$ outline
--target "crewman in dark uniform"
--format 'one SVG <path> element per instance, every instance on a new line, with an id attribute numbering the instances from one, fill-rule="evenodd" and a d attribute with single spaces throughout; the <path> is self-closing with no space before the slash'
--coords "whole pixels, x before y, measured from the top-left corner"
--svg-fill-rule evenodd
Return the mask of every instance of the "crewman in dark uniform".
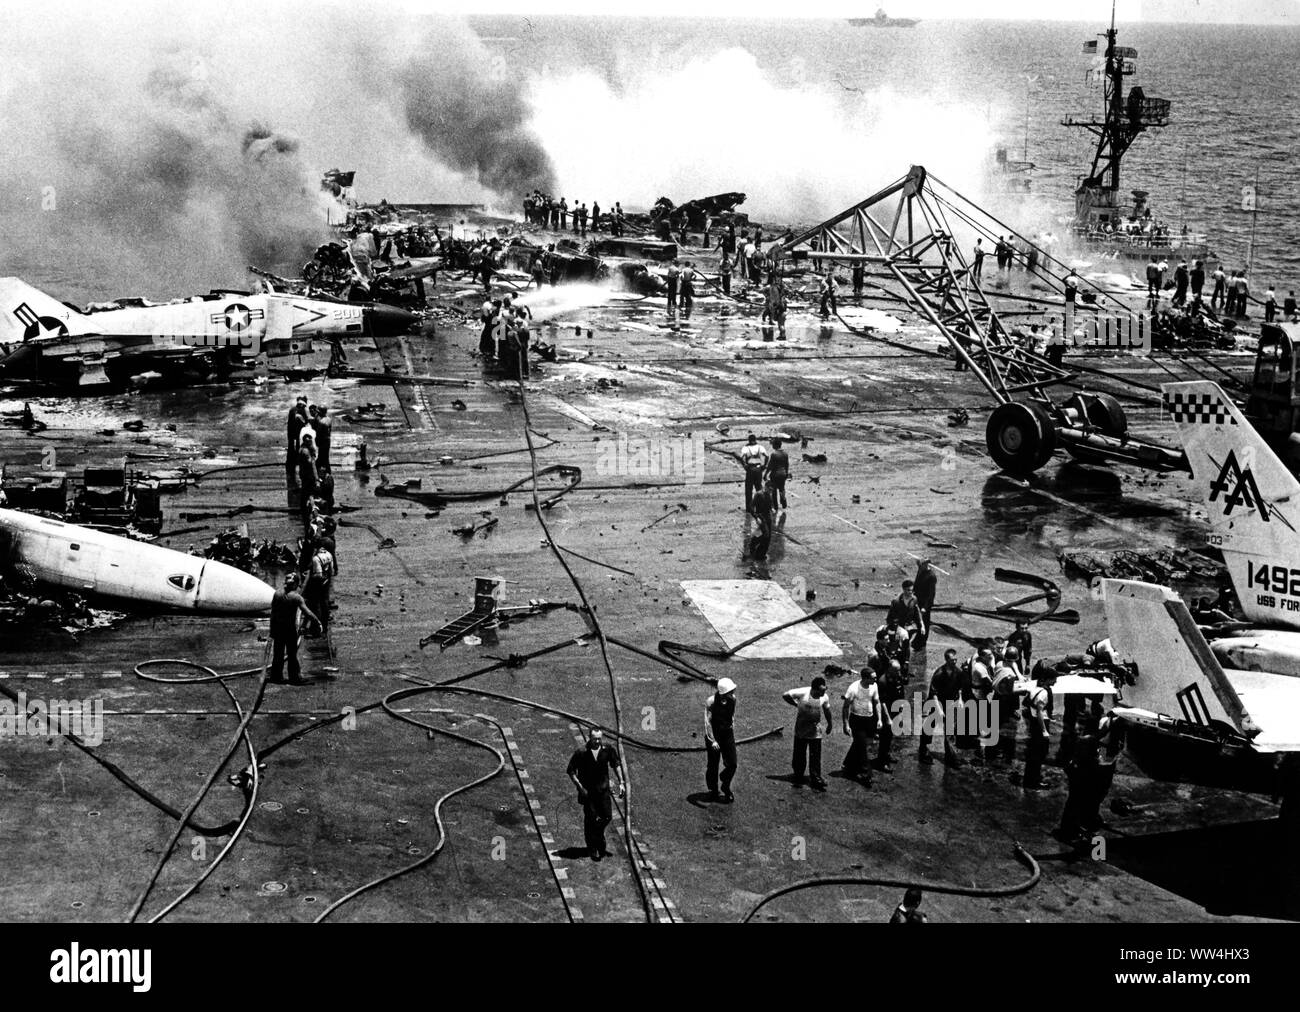
<path id="1" fill-rule="evenodd" d="M 906 688 L 906 682 L 899 662 L 877 652 L 876 659 L 876 668 L 879 673 L 877 683 L 881 706 L 881 717 L 877 755 L 872 765 L 878 770 L 889 772 L 892 765 L 893 724 L 891 720 L 893 704 L 903 699 Z"/>
<path id="2" fill-rule="evenodd" d="M 900 596 L 891 601 L 887 614 L 887 623 L 892 618 L 913 637 L 919 635 L 923 637 L 928 633 L 928 627 L 914 590 L 914 580 L 903 580 Z"/>
<path id="3" fill-rule="evenodd" d="M 914 636 L 914 646 L 919 650 L 924 648 L 931 626 L 931 613 L 937 593 L 937 576 L 930 559 L 919 560 L 913 583 L 917 605 L 924 622 L 922 629 Z"/>
<path id="4" fill-rule="evenodd" d="M 945 651 L 944 664 L 936 669 L 932 676 L 926 702 L 936 701 L 942 709 L 948 703 L 957 701 L 961 693 L 961 671 L 956 662 L 957 651 L 951 648 Z M 956 751 L 953 740 L 952 729 L 946 727 L 942 730 L 946 763 L 951 766 L 961 766 L 965 764 Z M 918 756 L 920 762 L 928 764 L 934 762 L 934 758 L 928 751 L 932 736 L 922 731 Z M 923 720 L 930 709 L 928 705 L 923 711 Z"/>
<path id="5" fill-rule="evenodd" d="M 286 436 L 286 457 L 285 461 L 287 486 L 291 489 L 298 487 L 296 472 L 298 465 L 298 456 L 301 432 L 308 423 L 307 407 L 308 397 L 300 395 L 294 405 L 290 408 L 287 419 Z"/>
<path id="6" fill-rule="evenodd" d="M 790 466 L 788 453 L 782 448 L 782 440 L 774 437 L 771 441 L 772 451 L 767 460 L 767 480 L 771 489 L 772 503 L 773 508 L 787 509 L 786 485 L 789 475 Z"/>
<path id="7" fill-rule="evenodd" d="M 917 887 L 908 887 L 905 893 L 903 901 L 894 911 L 888 923 L 892 924 L 915 923 L 927 923 L 927 916 L 919 908 L 922 902 L 923 896 L 921 889 Z"/>
<path id="8" fill-rule="evenodd" d="M 305 530 L 309 527 L 313 506 L 312 500 L 319 490 L 319 475 L 316 464 L 316 452 L 311 431 L 303 431 L 301 438 L 301 444 L 298 451 L 298 481 L 300 489 L 300 501 L 301 517 Z"/>
<path id="9" fill-rule="evenodd" d="M 1016 623 L 1015 631 L 1007 638 L 1007 648 L 1016 647 L 1021 661 L 1020 670 L 1023 672 L 1031 669 L 1031 662 L 1033 642 L 1032 633 L 1029 628 L 1029 622 L 1020 618 Z"/>
<path id="10" fill-rule="evenodd" d="M 737 769 L 737 754 L 734 729 L 734 717 L 736 705 L 736 683 L 729 678 L 723 677 L 718 680 L 715 693 L 708 697 L 705 709 L 706 785 L 714 800 L 734 801 L 731 785 Z M 719 776 L 719 764 L 723 767 Z"/>
<path id="11" fill-rule="evenodd" d="M 570 759 L 566 772 L 577 788 L 579 801 L 584 810 L 584 837 L 591 859 L 597 861 L 610 854 L 605 843 L 605 830 L 612 818 L 611 775 L 619 798 L 623 796 L 624 790 L 619 773 L 619 759 L 617 750 L 604 744 L 602 729 L 593 728 L 584 747 L 576 751 Z"/>
<path id="12" fill-rule="evenodd" d="M 694 268 L 689 262 L 683 269 L 680 276 L 679 285 L 680 297 L 679 302 L 683 319 L 689 319 L 693 310 L 694 294 L 694 286 L 693 282 Z"/>
<path id="13" fill-rule="evenodd" d="M 681 272 L 679 260 L 674 260 L 668 270 L 666 275 L 667 283 L 667 308 L 670 318 L 675 311 L 678 298 L 679 286 L 679 280 Z"/>
<path id="14" fill-rule="evenodd" d="M 284 588 L 275 592 L 272 602 L 270 616 L 270 635 L 273 647 L 273 653 L 269 681 L 282 683 L 284 666 L 287 657 L 290 684 L 305 684 L 300 675 L 300 667 L 298 659 L 299 629 L 298 617 L 300 612 L 312 623 L 318 622 L 317 617 L 308 607 L 298 590 L 299 578 L 296 573 L 290 573 L 285 580 Z"/>
<path id="15" fill-rule="evenodd" d="M 766 558 L 770 544 L 773 528 L 773 502 L 770 490 L 766 483 L 762 483 L 752 497 L 752 512 L 757 522 L 757 530 L 751 542 L 751 554 L 756 558 Z"/>
<path id="16" fill-rule="evenodd" d="M 310 421 L 314 436 L 317 453 L 317 469 L 319 474 L 331 473 L 330 452 L 332 437 L 332 420 L 328 418 L 328 409 L 323 406 L 312 405 L 310 409 L 311 414 Z"/>

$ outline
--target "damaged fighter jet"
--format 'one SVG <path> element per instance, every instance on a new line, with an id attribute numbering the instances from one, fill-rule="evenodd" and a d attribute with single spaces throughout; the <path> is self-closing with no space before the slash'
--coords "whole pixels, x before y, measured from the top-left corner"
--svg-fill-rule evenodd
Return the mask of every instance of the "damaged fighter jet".
<path id="1" fill-rule="evenodd" d="M 311 338 L 387 336 L 402 333 L 420 318 L 405 310 L 378 303 L 349 303 L 289 295 L 215 291 L 206 296 L 163 303 L 130 298 L 89 305 L 85 311 L 64 303 L 14 277 L 0 278 L 0 381 L 39 382 L 81 388 L 221 377 L 248 358 L 291 354 L 306 349 Z"/>

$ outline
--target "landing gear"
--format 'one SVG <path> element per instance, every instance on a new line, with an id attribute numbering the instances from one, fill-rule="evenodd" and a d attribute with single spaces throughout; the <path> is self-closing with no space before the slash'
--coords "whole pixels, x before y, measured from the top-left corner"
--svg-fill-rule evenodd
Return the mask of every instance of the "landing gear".
<path id="1" fill-rule="evenodd" d="M 1106 436 L 1121 438 L 1127 434 L 1127 418 L 1124 409 L 1114 397 L 1107 393 L 1074 393 L 1064 404 L 1067 417 L 1072 416 L 1088 426 L 1092 426 Z M 1114 461 L 1112 457 L 1085 446 L 1069 443 L 1066 448 L 1071 455 L 1082 463 L 1098 465 L 1107 465 Z"/>
<path id="2" fill-rule="evenodd" d="M 1050 413 L 1039 404 L 1022 402 L 1004 402 L 994 409 L 987 424 L 986 441 L 991 456 L 1003 470 L 1016 475 L 1029 475 L 1048 461 L 1057 447 L 1056 427 Z"/>

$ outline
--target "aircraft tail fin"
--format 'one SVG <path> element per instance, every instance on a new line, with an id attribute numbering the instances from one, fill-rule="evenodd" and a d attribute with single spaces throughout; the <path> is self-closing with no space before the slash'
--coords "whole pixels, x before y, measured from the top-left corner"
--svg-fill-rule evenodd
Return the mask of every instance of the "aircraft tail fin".
<path id="1" fill-rule="evenodd" d="M 16 277 L 0 278 L 0 343 L 13 344 L 35 339 L 61 336 L 68 333 L 67 321 L 81 313 Z"/>
<path id="2" fill-rule="evenodd" d="M 1248 620 L 1300 628 L 1300 483 L 1218 384 L 1208 381 L 1163 384 L 1164 406 L 1174 419 L 1207 514 L 1207 544 L 1222 549 L 1233 588 Z"/>
<path id="3" fill-rule="evenodd" d="M 1259 731 L 1181 598 L 1169 589 L 1136 581 L 1106 579 L 1102 582 L 1109 638 L 1119 662 L 1136 665 L 1136 680 L 1123 688 L 1122 704 L 1205 726 L 1217 721 L 1251 737 Z"/>

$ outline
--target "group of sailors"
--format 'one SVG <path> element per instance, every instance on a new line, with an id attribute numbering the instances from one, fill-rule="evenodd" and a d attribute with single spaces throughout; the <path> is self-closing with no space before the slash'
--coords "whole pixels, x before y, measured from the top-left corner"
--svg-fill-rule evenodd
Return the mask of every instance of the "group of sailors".
<path id="1" fill-rule="evenodd" d="M 301 684 L 297 647 L 303 627 L 312 636 L 326 636 L 330 622 L 333 580 L 338 571 L 331 453 L 332 445 L 332 425 L 327 406 L 311 404 L 307 395 L 299 395 L 289 410 L 286 425 L 286 481 L 291 493 L 297 490 L 303 528 L 296 571 L 287 574 L 284 587 L 276 592 L 272 603 L 270 635 L 272 646 L 270 681 L 281 681 L 287 663 L 290 684 Z"/>
<path id="2" fill-rule="evenodd" d="M 1104 241 L 1118 238 L 1131 245 L 1158 247 L 1168 247 L 1170 243 L 1170 230 L 1168 225 L 1157 223 L 1152 219 L 1148 216 L 1142 219 L 1121 220 L 1118 224 L 1106 222 L 1084 230 L 1082 234 L 1088 239 Z M 1181 237 L 1185 240 L 1189 234 L 1185 225 L 1181 231 Z"/>
<path id="3" fill-rule="evenodd" d="M 603 212 L 598 202 L 593 201 L 590 208 L 583 202 L 575 201 L 571 207 L 566 197 L 555 198 L 536 188 L 532 193 L 523 199 L 523 210 L 525 222 L 536 227 L 566 232 L 571 227 L 574 234 L 585 238 L 589 227 L 594 232 L 600 232 L 604 223 L 614 237 L 623 236 L 626 224 L 621 202 L 615 202 L 613 209 Z"/>
<path id="4" fill-rule="evenodd" d="M 1094 642 L 1085 653 L 1050 662 L 1035 658 L 1030 623 L 1020 619 L 1011 634 L 978 641 L 964 662 L 951 647 L 930 677 L 921 698 L 937 715 L 937 726 L 920 725 L 918 759 L 923 765 L 937 761 L 930 751 L 934 737 L 942 737 L 944 762 L 949 766 L 1010 764 L 1016 757 L 1019 724 L 1024 723 L 1024 765 L 1019 780 L 1026 792 L 1044 789 L 1043 767 L 1048 759 L 1052 722 L 1056 720 L 1053 689 L 1062 673 L 1075 673 L 1094 678 L 1116 677 L 1118 669 L 1108 640 Z M 842 691 L 841 727 L 851 743 L 840 767 L 845 777 L 871 787 L 875 772 L 891 772 L 896 734 L 892 717 L 902 713 L 913 674 L 911 668 L 927 643 L 938 580 L 929 559 L 921 559 L 914 580 L 905 580 L 859 670 L 839 670 L 854 679 Z M 1072 844 L 1101 826 L 1099 807 L 1109 787 L 1123 743 L 1121 728 L 1105 713 L 1101 692 L 1065 694 L 1057 764 L 1066 771 L 1070 789 L 1057 834 Z M 827 790 L 822 767 L 822 739 L 835 734 L 835 714 L 826 678 L 818 675 L 809 685 L 784 692 L 782 699 L 796 709 L 791 766 L 794 784 Z M 705 704 L 706 785 L 714 801 L 733 802 L 737 762 L 734 731 L 738 687 L 732 679 L 720 679 Z M 946 722 L 973 700 L 989 706 L 998 728 L 998 736 L 979 737 L 972 725 L 962 728 Z M 921 714 L 910 717 L 914 733 Z"/>
<path id="5" fill-rule="evenodd" d="M 509 379 L 528 379 L 530 375 L 529 359 L 531 311 L 528 306 L 515 300 L 513 293 L 506 292 L 502 296 L 485 299 L 480 311 L 481 329 L 479 351 L 485 365 L 497 367 Z"/>

